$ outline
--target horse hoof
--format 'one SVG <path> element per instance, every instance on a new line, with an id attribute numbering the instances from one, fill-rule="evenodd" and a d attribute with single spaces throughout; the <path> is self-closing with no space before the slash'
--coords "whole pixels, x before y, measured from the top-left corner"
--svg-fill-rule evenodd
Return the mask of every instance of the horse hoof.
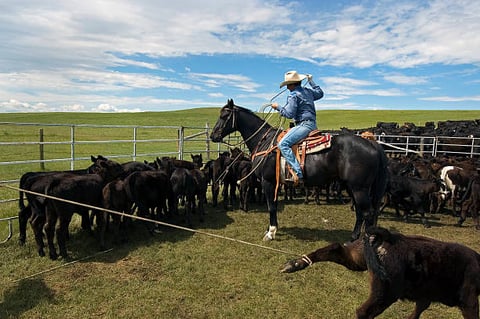
<path id="1" fill-rule="evenodd" d="M 269 232 L 266 232 L 263 238 L 263 241 L 269 241 L 274 240 L 274 239 Z"/>
<path id="2" fill-rule="evenodd" d="M 275 235 L 277 230 L 277 227 L 275 226 L 270 226 L 268 232 L 267 230 L 263 238 L 263 241 L 270 241 L 275 239 Z"/>

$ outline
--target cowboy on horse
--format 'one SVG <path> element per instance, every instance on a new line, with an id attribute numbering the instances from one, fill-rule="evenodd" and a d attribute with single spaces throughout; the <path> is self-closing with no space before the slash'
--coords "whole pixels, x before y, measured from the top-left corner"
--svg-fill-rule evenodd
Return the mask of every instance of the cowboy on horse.
<path id="1" fill-rule="evenodd" d="M 292 146 L 296 144 L 301 140 L 308 136 L 309 133 L 317 128 L 316 119 L 316 113 L 314 101 L 322 98 L 325 95 L 320 86 L 314 83 L 312 75 L 308 74 L 306 75 L 297 73 L 297 71 L 290 71 L 285 74 L 284 81 L 280 84 L 280 88 L 286 85 L 290 92 L 287 98 L 287 102 L 283 107 L 274 102 L 271 106 L 283 116 L 289 119 L 294 119 L 296 125 L 291 128 L 287 132 L 278 143 L 278 147 L 286 161 L 293 170 L 292 178 L 285 180 L 294 183 L 294 185 L 302 184 L 304 178 L 301 165 L 292 151 Z M 311 88 L 302 87 L 301 83 L 306 78 Z"/>

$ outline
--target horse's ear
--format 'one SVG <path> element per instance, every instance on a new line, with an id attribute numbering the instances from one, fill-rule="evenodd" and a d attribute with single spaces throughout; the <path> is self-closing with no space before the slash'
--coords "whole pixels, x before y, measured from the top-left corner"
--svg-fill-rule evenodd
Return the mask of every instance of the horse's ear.
<path id="1" fill-rule="evenodd" d="M 234 106 L 234 102 L 233 99 L 228 99 L 227 103 L 228 107 L 233 107 Z"/>

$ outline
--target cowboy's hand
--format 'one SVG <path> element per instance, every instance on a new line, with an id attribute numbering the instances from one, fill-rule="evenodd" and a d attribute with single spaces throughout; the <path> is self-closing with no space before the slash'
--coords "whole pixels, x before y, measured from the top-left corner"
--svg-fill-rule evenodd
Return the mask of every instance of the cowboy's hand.
<path id="1" fill-rule="evenodd" d="M 311 74 L 306 74 L 307 79 L 309 82 L 312 81 L 313 77 Z"/>
<path id="2" fill-rule="evenodd" d="M 278 103 L 273 103 L 272 102 L 271 107 L 276 110 L 278 107 Z"/>

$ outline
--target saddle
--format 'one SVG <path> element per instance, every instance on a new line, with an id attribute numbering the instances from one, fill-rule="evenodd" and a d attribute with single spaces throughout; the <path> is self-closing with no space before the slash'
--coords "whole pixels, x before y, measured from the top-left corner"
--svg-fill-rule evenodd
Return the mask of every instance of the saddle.
<path id="1" fill-rule="evenodd" d="M 318 130 L 312 130 L 308 136 L 296 144 L 292 146 L 292 150 L 300 164 L 302 172 L 304 168 L 306 154 L 316 153 L 331 147 L 331 134 L 328 133 L 324 134 Z M 277 163 L 281 162 L 281 180 L 285 180 L 285 178 L 291 177 L 293 173 L 292 169 L 286 164 L 285 159 L 281 156 L 281 161 L 277 161 Z M 278 143 L 288 131 L 287 130 L 280 133 L 277 138 Z M 279 150 L 276 151 L 280 154 Z"/>

